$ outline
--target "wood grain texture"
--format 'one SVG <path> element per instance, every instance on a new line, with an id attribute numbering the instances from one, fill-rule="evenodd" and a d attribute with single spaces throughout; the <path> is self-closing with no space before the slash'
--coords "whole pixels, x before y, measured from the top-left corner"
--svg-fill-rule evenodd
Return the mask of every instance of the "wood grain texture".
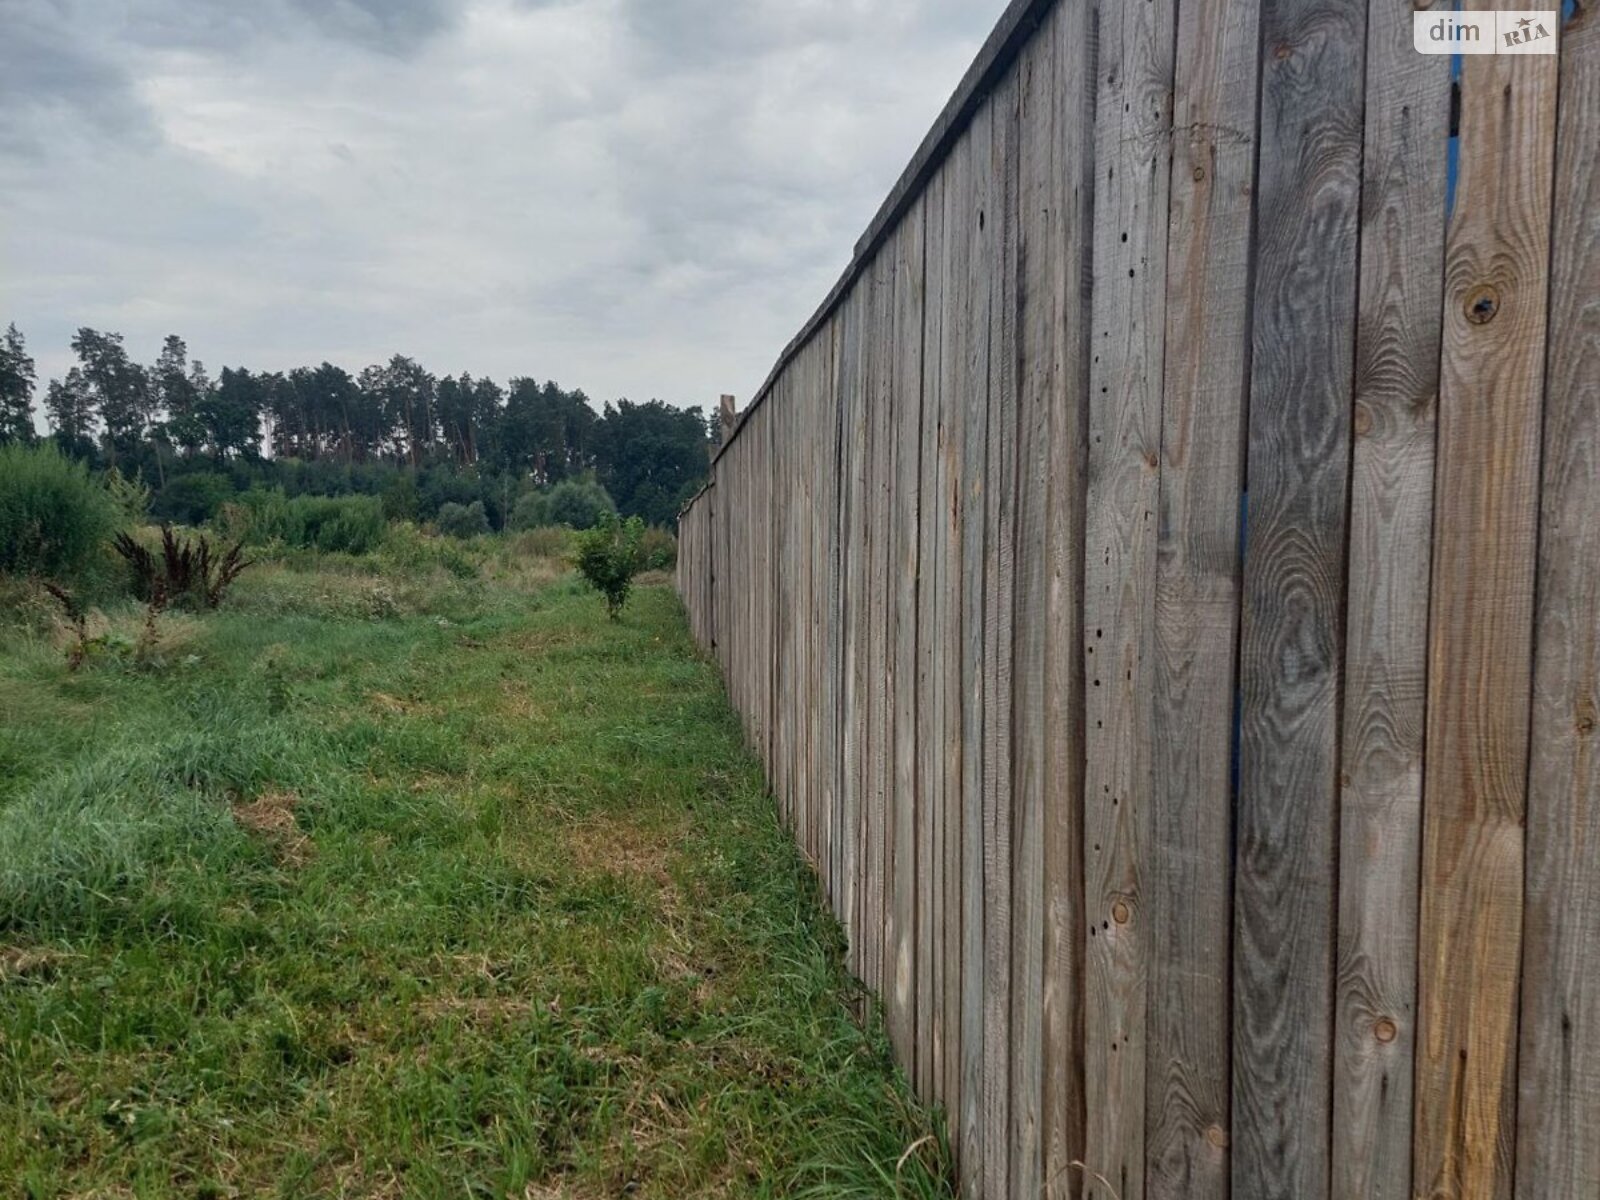
<path id="1" fill-rule="evenodd" d="M 1009 1196 L 1032 1199 L 1042 1194 L 1044 875 L 1044 825 L 1047 745 L 1048 521 L 1051 404 L 1057 397 L 1060 340 L 1055 331 L 1061 303 L 1052 264 L 1059 258 L 1054 242 L 1060 217 L 1055 174 L 1055 41 L 1043 33 L 1026 46 L 1018 63 L 1019 89 L 1014 306 L 1015 472 L 1012 569 L 1012 643 L 1009 669 L 1011 745 L 1007 794 L 1011 846 L 1008 1045 Z"/>
<path id="2" fill-rule="evenodd" d="M 985 709 L 987 520 L 991 306 L 993 301 L 993 247 L 989 212 L 995 205 L 995 181 L 992 175 L 994 104 L 985 105 L 973 120 L 968 141 L 969 168 L 960 219 L 965 225 L 962 301 L 960 323 L 962 357 L 960 403 L 963 505 L 962 538 L 962 665 L 961 868 L 959 890 L 962 918 L 961 1079 L 961 1159 L 964 1187 L 970 1194 L 979 1195 L 985 1176 L 984 1104 L 986 963 L 984 862 Z"/>
<path id="3" fill-rule="evenodd" d="M 1600 485 L 1600 157 L 1600 23 L 1592 11 L 1568 26 L 1562 51 L 1553 205 L 1553 253 L 1544 432 L 1544 457 L 1528 828 L 1516 1193 L 1525 1200 L 1600 1196 L 1600 990 L 1595 983 L 1595 964 L 1600 961 L 1600 872 L 1595 861 L 1600 839 Z"/>
<path id="4" fill-rule="evenodd" d="M 870 337 L 867 349 L 868 376 L 869 500 L 867 537 L 869 566 L 868 713 L 865 843 L 863 948 L 866 984 L 882 997 L 889 993 L 889 973 L 886 966 L 890 901 L 888 870 L 890 862 L 889 826 L 894 754 L 891 642 L 894 613 L 892 587 L 894 525 L 892 508 L 894 411 L 896 398 L 893 387 L 896 353 L 894 331 L 896 279 L 893 244 L 887 243 L 870 269 Z"/>
<path id="5" fill-rule="evenodd" d="M 1069 1200 L 1080 1195 L 1086 1130 L 1083 1009 L 1086 926 L 1084 914 L 1084 713 L 1083 592 L 1092 299 L 1089 264 L 1093 234 L 1093 122 L 1096 87 L 1094 10 L 1088 5 L 1058 4 L 1041 36 L 1050 37 L 1055 49 L 1055 112 L 1048 203 L 1058 218 L 1045 227 L 1046 287 L 1057 303 L 1046 334 L 1054 343 L 1055 377 L 1049 401 L 1049 450 L 1046 525 L 1047 617 L 1044 712 L 1046 792 L 1042 837 L 1045 905 L 1042 1013 L 1042 1170 L 1045 1196 L 1052 1200 Z"/>
<path id="6" fill-rule="evenodd" d="M 1340 814 L 1339 930 L 1333 1080 L 1333 1195 L 1362 1198 L 1405 1196 L 1410 1188 L 1417 937 L 1428 621 L 1443 254 L 1450 83 L 1447 59 L 1415 53 L 1410 10 L 1379 6 L 1370 12 L 1350 523 Z"/>
<path id="7" fill-rule="evenodd" d="M 997 86 L 993 98 L 993 132 L 988 173 L 993 191 L 985 212 L 990 296 L 988 338 L 988 428 L 985 507 L 983 711 L 984 715 L 983 774 L 984 998 L 984 1195 L 1006 1197 L 1009 1189 L 1010 1141 L 1012 838 L 1011 819 L 1012 683 L 1017 475 L 1017 235 L 1020 85 L 1016 73 Z"/>
<path id="8" fill-rule="evenodd" d="M 907 211 L 901 227 L 894 236 L 893 391 L 890 488 L 891 558 L 888 580 L 892 593 L 890 608 L 891 782 L 886 850 L 889 862 L 886 943 L 887 1003 L 891 1038 L 900 1062 L 914 1073 L 916 1021 L 915 987 L 916 899 L 918 889 L 917 828 L 920 817 L 917 770 L 917 678 L 919 554 L 918 538 L 924 319 L 925 203 L 920 197 Z"/>
<path id="9" fill-rule="evenodd" d="M 1573 22 L 1563 60 L 1469 58 L 1463 83 L 1461 184 L 1447 246 L 1442 228 L 1446 62 L 1413 53 L 1406 11 L 1349 0 L 1101 6 L 1038 2 L 986 85 L 857 273 L 790 349 L 682 519 L 678 584 L 695 638 L 715 656 L 776 801 L 850 934 L 850 966 L 883 995 L 894 1049 L 923 1097 L 944 1102 L 965 1195 L 1218 1197 L 1589 1196 L 1600 1193 L 1599 992 L 1590 960 L 1600 949 L 1600 774 L 1593 753 L 1600 702 L 1600 314 L 1595 153 L 1600 87 L 1591 15 Z M 1229 825 L 1232 696 L 1240 700 L 1237 809 Z M 1241 563 L 1238 495 L 1248 467 L 1249 521 Z"/>
<path id="10" fill-rule="evenodd" d="M 1144 889 L 1150 804 L 1157 506 L 1160 458 L 1165 286 L 1176 6 L 1169 0 L 1152 0 L 1101 9 L 1097 74 L 1090 424 L 1085 560 L 1086 775 L 1085 780 L 1086 1046 L 1087 1114 L 1085 1196 L 1109 1200 L 1105 1179 L 1121 1200 L 1143 1200 L 1145 1155 L 1145 1044 L 1149 935 Z"/>
<path id="11" fill-rule="evenodd" d="M 1328 1194 L 1336 851 L 1337 734 L 1349 466 L 1366 5 L 1348 0 L 1272 0 L 1263 6 L 1256 257 L 1248 457 L 1248 515 L 1240 654 L 1241 726 L 1235 901 L 1232 1190 L 1239 1199 L 1315 1200 Z"/>
<path id="12" fill-rule="evenodd" d="M 948 469 L 946 460 L 942 333 L 946 294 L 945 193 L 949 172 L 946 168 L 929 180 L 924 209 L 924 291 L 918 522 L 919 586 L 917 596 L 918 639 L 916 656 L 917 720 L 917 904 L 916 975 L 917 1043 L 913 1075 L 920 1095 L 937 1103 L 944 1100 L 945 1025 L 941 1001 L 944 984 L 944 854 L 947 742 L 959 732 L 950 721 L 952 695 L 947 686 L 947 649 L 952 643 L 951 628 Z"/>
<path id="13" fill-rule="evenodd" d="M 962 1145 L 962 1125 L 967 1109 L 962 1092 L 965 1055 L 963 1047 L 965 922 L 964 901 L 965 730 L 968 710 L 965 688 L 967 629 L 965 567 L 967 487 L 963 473 L 966 468 L 966 349 L 965 288 L 972 227 L 968 214 L 971 193 L 972 139 L 960 140 L 946 164 L 944 206 L 944 287 L 940 313 L 940 539 L 943 549 L 944 649 L 941 673 L 945 709 L 942 775 L 944 789 L 941 858 L 943 873 L 943 916 L 940 957 L 943 980 L 940 1000 L 944 1038 L 941 1094 L 950 1124 L 949 1139 L 958 1161 Z"/>
<path id="14" fill-rule="evenodd" d="M 1251 5 L 1209 0 L 1179 7 L 1172 175 L 1168 224 L 1166 338 L 1155 596 L 1152 738 L 1154 753 L 1147 883 L 1150 963 L 1146 1056 L 1147 1197 L 1163 1200 L 1224 1200 L 1229 1187 L 1233 734 L 1240 576 L 1240 517 L 1250 348 L 1250 267 L 1258 54 L 1257 10 Z"/>
<path id="15" fill-rule="evenodd" d="M 1540 445 L 1550 257 L 1550 215 L 1557 58 L 1466 55 L 1461 74 L 1460 176 L 1446 254 L 1430 642 L 1420 948 L 1414 1191 L 1423 1196 L 1502 1198 L 1512 1194 L 1515 1123 L 1517 1032 Z"/>
<path id="16" fill-rule="evenodd" d="M 869 574 L 865 560 L 867 408 L 865 403 L 863 343 L 866 335 L 867 293 L 865 288 L 850 294 L 841 310 L 841 360 L 839 380 L 842 411 L 842 597 L 844 644 L 840 836 L 841 842 L 841 917 L 848 939 L 848 963 L 857 976 L 861 977 L 862 831 L 865 717 L 866 623 L 865 582 Z"/>

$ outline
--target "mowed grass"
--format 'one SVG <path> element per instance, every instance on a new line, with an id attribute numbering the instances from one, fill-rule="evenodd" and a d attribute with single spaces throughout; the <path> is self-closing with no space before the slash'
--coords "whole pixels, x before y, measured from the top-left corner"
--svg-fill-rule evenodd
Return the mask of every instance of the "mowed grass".
<path id="1" fill-rule="evenodd" d="M 228 610 L 204 617 L 165 617 L 153 666 L 107 656 L 69 675 L 60 645 L 16 620 L 0 638 L 0 1196 L 249 1197 L 949 1196 L 947 1154 L 893 1069 L 874 1011 L 841 968 L 842 939 L 773 811 L 713 672 L 692 649 L 676 599 L 661 585 L 639 590 L 620 624 L 558 567 L 495 562 L 475 572 L 380 575 L 348 563 L 261 567 L 244 578 Z M 133 631 L 138 613 L 111 614 Z"/>

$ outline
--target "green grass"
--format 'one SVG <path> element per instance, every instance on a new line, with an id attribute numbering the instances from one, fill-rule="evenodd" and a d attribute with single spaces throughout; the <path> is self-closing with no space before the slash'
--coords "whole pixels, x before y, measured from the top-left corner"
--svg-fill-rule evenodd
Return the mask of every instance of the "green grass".
<path id="1" fill-rule="evenodd" d="M 105 654 L 71 674 L 34 608 L 0 632 L 0 1196 L 249 1197 L 949 1196 L 947 1154 L 893 1069 L 875 1011 L 841 968 L 842 938 L 774 814 L 713 672 L 692 650 L 676 600 L 660 585 L 640 589 L 619 625 L 606 621 L 602 602 L 549 564 L 484 553 L 473 571 L 398 572 L 328 558 L 262 567 L 246 575 L 227 608 L 206 618 L 166 616 L 152 662 Z M 108 622 L 135 638 L 141 614 L 127 610 Z"/>

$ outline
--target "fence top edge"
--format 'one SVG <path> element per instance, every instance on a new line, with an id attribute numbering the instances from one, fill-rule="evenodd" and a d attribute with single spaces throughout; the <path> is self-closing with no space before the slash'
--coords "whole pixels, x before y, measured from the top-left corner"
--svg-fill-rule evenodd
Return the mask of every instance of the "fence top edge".
<path id="1" fill-rule="evenodd" d="M 1058 0 L 1012 0 L 855 247 L 849 264 L 810 319 L 782 351 L 775 365 L 711 459 L 713 467 L 739 436 L 752 413 L 767 399 L 779 377 L 837 309 L 875 255 L 933 176 L 992 89 L 1013 64 L 1041 21 Z M 686 512 L 706 489 L 702 488 L 680 511 Z"/>

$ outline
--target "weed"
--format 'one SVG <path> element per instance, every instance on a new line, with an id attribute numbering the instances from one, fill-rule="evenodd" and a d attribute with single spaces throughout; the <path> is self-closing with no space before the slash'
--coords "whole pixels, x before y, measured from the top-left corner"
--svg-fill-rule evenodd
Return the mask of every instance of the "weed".
<path id="1" fill-rule="evenodd" d="M 179 539 L 169 525 L 161 527 L 161 554 L 159 559 L 145 546 L 126 533 L 118 533 L 114 543 L 115 549 L 132 570 L 135 595 L 153 606 L 165 607 L 167 601 L 184 600 L 202 609 L 217 609 L 240 574 L 253 564 L 243 557 L 243 543 L 236 543 L 219 557 L 205 535 L 195 535 L 193 539 Z"/>
<path id="2" fill-rule="evenodd" d="M 87 609 L 77 597 L 59 585 L 47 581 L 42 584 L 45 591 L 59 604 L 71 630 L 74 640 L 68 651 L 68 665 L 70 671 L 75 672 L 82 666 L 90 651 L 90 641 Z"/>

